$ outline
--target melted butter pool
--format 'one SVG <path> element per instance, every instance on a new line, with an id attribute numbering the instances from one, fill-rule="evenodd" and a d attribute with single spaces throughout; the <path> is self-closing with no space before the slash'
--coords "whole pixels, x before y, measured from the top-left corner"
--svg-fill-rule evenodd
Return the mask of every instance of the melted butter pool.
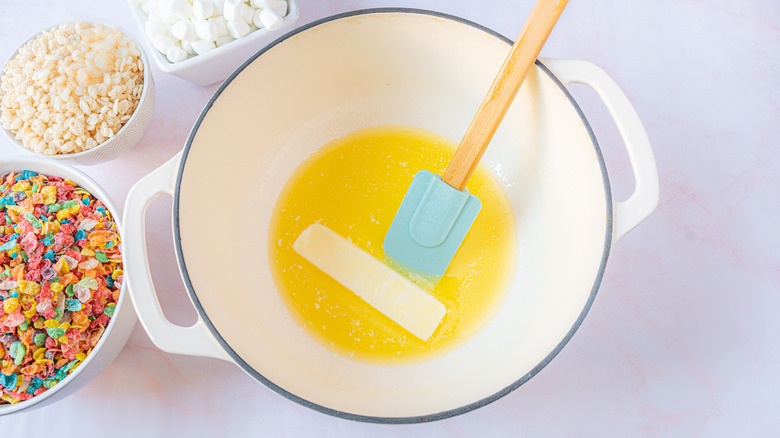
<path id="1" fill-rule="evenodd" d="M 380 260 L 386 259 L 382 248 L 385 235 L 416 172 L 424 169 L 442 175 L 457 145 L 439 135 L 416 128 L 385 126 L 360 130 L 329 143 L 303 162 L 287 182 L 274 207 L 269 233 L 271 269 L 278 292 L 294 318 L 310 335 L 335 352 L 360 361 L 383 364 L 416 361 L 447 351 L 468 339 L 480 330 L 499 307 L 510 285 L 516 260 L 515 220 L 505 193 L 493 173 L 484 165 L 478 166 L 466 188 L 482 201 L 483 207 L 443 278 L 435 285 L 419 284 L 447 307 L 448 311 L 439 327 L 427 341 L 418 339 L 311 264 L 293 250 L 293 244 L 302 231 L 312 223 L 321 223 Z"/>

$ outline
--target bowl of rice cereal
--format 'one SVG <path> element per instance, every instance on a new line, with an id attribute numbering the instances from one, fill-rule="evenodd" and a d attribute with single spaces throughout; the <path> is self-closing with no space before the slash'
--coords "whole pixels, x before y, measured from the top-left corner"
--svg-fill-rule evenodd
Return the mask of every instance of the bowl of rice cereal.
<path id="1" fill-rule="evenodd" d="M 154 108 L 154 86 L 146 55 L 137 41 L 113 25 L 91 22 L 78 21 L 65 23 L 49 28 L 30 38 L 14 52 L 4 66 L 0 79 L 0 126 L 8 138 L 23 151 L 84 165 L 91 165 L 113 160 L 136 144 L 148 127 Z"/>

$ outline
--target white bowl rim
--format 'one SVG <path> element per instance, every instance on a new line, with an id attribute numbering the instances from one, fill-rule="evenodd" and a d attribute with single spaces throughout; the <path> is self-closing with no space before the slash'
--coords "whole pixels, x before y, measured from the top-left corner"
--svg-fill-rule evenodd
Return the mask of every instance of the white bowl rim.
<path id="1" fill-rule="evenodd" d="M 535 65 L 556 84 L 579 115 L 592 143 L 602 177 L 606 203 L 606 225 L 602 256 L 590 294 L 579 316 L 563 338 L 543 360 L 516 381 L 496 393 L 460 407 L 432 414 L 402 417 L 393 417 L 361 415 L 330 408 L 310 401 L 286 390 L 258 372 L 239 356 L 224 339 L 208 316 L 196 293 L 187 270 L 182 248 L 179 209 L 181 184 L 187 157 L 196 133 L 213 104 L 238 75 L 260 56 L 282 42 L 312 28 L 334 21 L 355 16 L 392 13 L 415 14 L 450 20 L 470 26 L 511 45 L 513 41 L 496 31 L 464 18 L 432 10 L 401 7 L 382 7 L 356 10 L 340 13 L 307 23 L 284 35 L 259 51 L 234 71 L 220 86 L 204 107 L 190 132 L 183 150 L 175 183 L 173 213 L 174 244 L 178 263 L 188 293 L 198 313 L 216 340 L 234 362 L 248 374 L 279 394 L 290 400 L 319 412 L 336 417 L 360 422 L 390 424 L 409 424 L 429 422 L 457 416 L 487 405 L 510 393 L 532 378 L 557 356 L 581 325 L 593 302 L 603 279 L 613 239 L 613 206 L 611 188 L 604 158 L 592 128 L 578 104 L 562 82 L 543 64 L 537 59 Z"/>
<path id="2" fill-rule="evenodd" d="M 51 161 L 42 156 L 16 155 L 3 159 L 2 164 L 18 164 L 19 169 L 14 172 L 28 170 L 49 176 L 56 176 L 72 180 L 73 177 L 93 186 L 87 191 L 94 197 L 100 200 L 112 214 L 113 219 L 122 237 L 121 213 L 108 195 L 98 183 L 82 171 L 66 163 Z M 93 359 L 99 352 L 107 341 L 111 332 L 116 324 L 117 318 L 112 317 L 98 342 L 84 360 L 73 370 L 54 386 L 42 394 L 33 397 L 10 405 L 0 405 L 0 416 L 9 414 L 30 408 L 52 397 L 61 389 L 76 378 L 88 368 Z M 119 315 L 123 306 L 133 304 L 125 303 L 128 293 L 127 282 L 123 281 L 114 314 Z M 58 167 L 64 174 L 54 175 L 48 172 L 41 172 L 31 167 L 39 166 L 41 165 Z M 5 174 L 5 171 L 0 170 L 0 175 Z M 74 181 L 84 188 L 80 182 Z"/>
<path id="3" fill-rule="evenodd" d="M 86 157 L 103 148 L 110 145 L 136 118 L 142 105 L 147 99 L 149 92 L 149 84 L 151 80 L 151 71 L 147 56 L 142 46 L 139 41 L 122 27 L 111 23 L 98 20 L 82 19 L 64 21 L 46 27 L 28 38 L 18 45 L 17 49 L 9 56 L 3 66 L 4 66 L 18 54 L 19 49 L 35 38 L 39 36 L 44 32 L 58 27 L 62 25 L 79 22 L 100 25 L 118 30 L 133 41 L 139 50 L 144 68 L 144 73 L 143 77 L 144 81 L 141 95 L 135 110 L 131 116 L 117 132 L 110 138 L 99 145 L 91 149 L 75 153 L 48 155 L 38 153 L 28 148 L 22 143 L 9 131 L 4 128 L 0 125 L 0 129 L 15 146 L 25 152 L 36 156 L 65 161 L 70 160 L 74 160 Z"/>

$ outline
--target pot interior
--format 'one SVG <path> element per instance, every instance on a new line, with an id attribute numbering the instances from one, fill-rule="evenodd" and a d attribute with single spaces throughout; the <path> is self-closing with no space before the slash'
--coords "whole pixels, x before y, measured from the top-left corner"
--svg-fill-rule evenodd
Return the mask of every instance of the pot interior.
<path id="1" fill-rule="evenodd" d="M 327 142 L 363 127 L 382 125 L 405 125 L 428 129 L 457 141 L 463 134 L 510 48 L 508 40 L 462 20 L 415 11 L 384 11 L 341 16 L 306 27 L 264 51 L 223 86 L 202 115 L 186 146 L 176 196 L 174 216 L 182 271 L 198 311 L 242 368 L 288 397 L 338 415 L 391 419 L 450 415 L 491 401 L 527 380 L 557 354 L 584 317 L 600 281 L 610 241 L 611 215 L 608 185 L 601 156 L 585 120 L 566 91 L 540 63 L 530 73 L 483 159 L 503 184 L 515 214 L 519 249 L 513 282 L 501 308 L 484 329 L 454 351 L 418 364 L 378 366 L 357 362 L 332 352 L 310 337 L 289 314 L 272 281 L 267 251 L 269 220 L 279 192 L 299 163 Z"/>

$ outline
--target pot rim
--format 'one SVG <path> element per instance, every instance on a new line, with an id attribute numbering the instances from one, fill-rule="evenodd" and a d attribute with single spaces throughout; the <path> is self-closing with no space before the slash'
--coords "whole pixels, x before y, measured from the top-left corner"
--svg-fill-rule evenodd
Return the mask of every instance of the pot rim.
<path id="1" fill-rule="evenodd" d="M 399 7 L 385 7 L 354 10 L 325 17 L 306 24 L 284 35 L 256 53 L 235 70 L 220 86 L 207 103 L 192 128 L 185 144 L 177 173 L 173 198 L 173 230 L 177 261 L 188 293 L 198 313 L 215 339 L 235 363 L 249 375 L 277 393 L 294 402 L 322 413 L 340 418 L 368 423 L 399 424 L 421 423 L 445 419 L 466 413 L 489 404 L 512 392 L 536 375 L 560 352 L 581 325 L 593 302 L 602 281 L 613 238 L 613 204 L 609 179 L 603 154 L 593 131 L 583 112 L 563 83 L 538 59 L 534 62 L 559 88 L 576 111 L 585 128 L 592 143 L 602 176 L 606 205 L 606 221 L 604 245 L 600 264 L 589 296 L 579 316 L 564 337 L 544 359 L 519 379 L 496 393 L 460 407 L 426 415 L 399 417 L 386 417 L 355 414 L 327 407 L 310 401 L 292 393 L 277 385 L 250 366 L 227 343 L 209 318 L 198 298 L 186 267 L 181 244 L 179 207 L 181 183 L 186 162 L 195 135 L 209 110 L 222 93 L 241 72 L 259 57 L 277 45 L 298 34 L 326 23 L 355 16 L 394 13 L 425 15 L 453 21 L 470 26 L 500 40 L 511 46 L 513 41 L 494 30 L 469 20 L 442 12 L 423 9 Z"/>

